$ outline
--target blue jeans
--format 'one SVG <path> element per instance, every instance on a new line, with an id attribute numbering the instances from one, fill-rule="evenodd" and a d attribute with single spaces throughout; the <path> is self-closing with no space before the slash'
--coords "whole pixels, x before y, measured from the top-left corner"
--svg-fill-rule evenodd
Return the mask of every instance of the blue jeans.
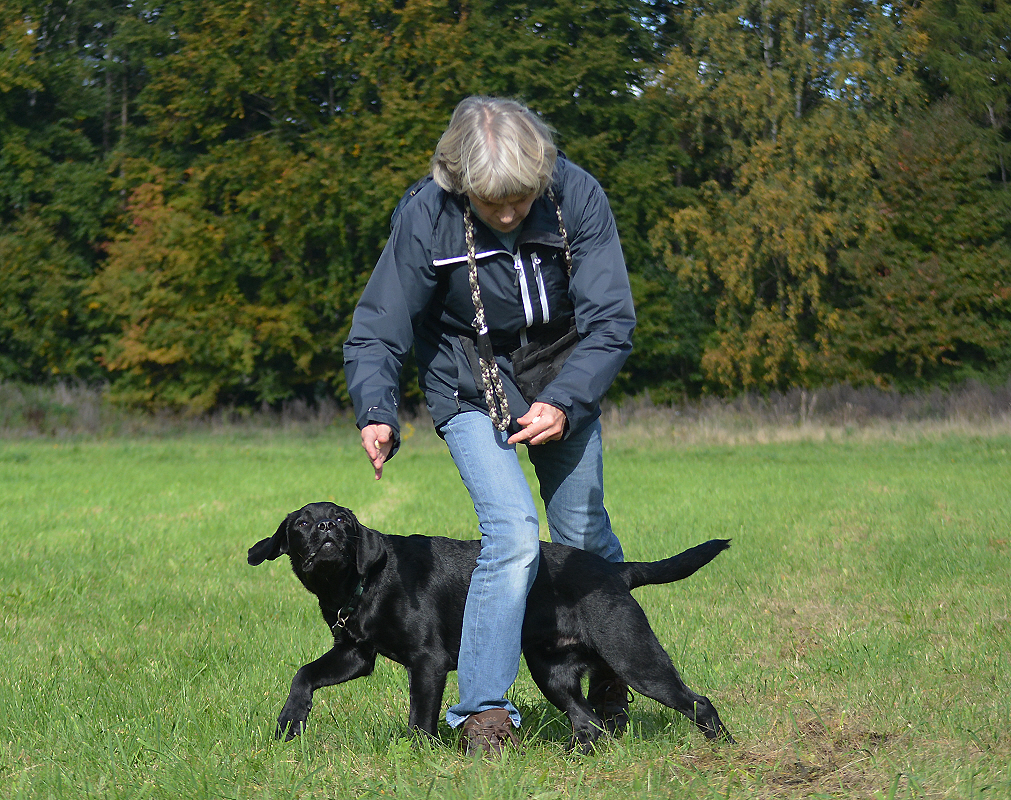
<path id="1" fill-rule="evenodd" d="M 447 710 L 447 723 L 456 728 L 470 715 L 493 708 L 507 708 L 515 725 L 520 725 L 520 713 L 504 696 L 518 674 L 526 597 L 537 573 L 539 554 L 539 526 L 537 510 L 514 446 L 506 443 L 509 434 L 496 431 L 487 415 L 472 410 L 452 417 L 440 429 L 472 499 L 479 522 L 481 549 L 471 581 L 465 607 L 458 671 L 460 702 Z M 603 504 L 602 450 L 599 420 L 566 440 L 528 447 L 528 453 L 537 475 L 552 540 L 592 552 L 616 563 L 624 558 Z"/>

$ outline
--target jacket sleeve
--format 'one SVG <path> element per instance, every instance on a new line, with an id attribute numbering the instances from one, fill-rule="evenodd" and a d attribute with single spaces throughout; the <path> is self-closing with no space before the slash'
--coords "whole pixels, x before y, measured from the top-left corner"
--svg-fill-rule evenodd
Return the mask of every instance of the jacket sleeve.
<path id="1" fill-rule="evenodd" d="M 570 355 L 559 374 L 536 399 L 557 406 L 567 414 L 570 432 L 579 430 L 599 415 L 599 403 L 622 367 L 630 352 L 636 320 L 628 277 L 614 219 L 604 192 L 594 179 L 581 171 L 574 182 L 585 181 L 584 185 L 566 189 L 562 199 L 563 216 L 568 220 L 577 220 L 569 232 L 572 262 L 569 291 L 581 340 Z"/>
<path id="2" fill-rule="evenodd" d="M 400 433 L 398 417 L 400 373 L 406 356 L 414 341 L 414 323 L 426 310 L 435 285 L 435 277 L 426 240 L 414 232 L 425 227 L 410 215 L 402 214 L 395 221 L 388 241 L 355 309 L 348 338 L 344 345 L 344 361 L 346 381 L 359 429 L 371 423 L 386 423 L 394 430 L 394 447 L 389 458 L 400 448 Z"/>

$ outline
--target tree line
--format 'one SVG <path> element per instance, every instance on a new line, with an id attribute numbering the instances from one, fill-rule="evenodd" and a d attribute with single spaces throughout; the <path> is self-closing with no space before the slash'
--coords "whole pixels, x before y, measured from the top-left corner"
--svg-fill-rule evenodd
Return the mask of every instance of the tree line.
<path id="1" fill-rule="evenodd" d="M 428 156 L 459 98 L 476 93 L 520 98 L 552 124 L 564 152 L 603 182 L 618 221 L 640 318 L 634 353 L 613 391 L 668 398 L 850 383 L 906 388 L 975 376 L 1003 380 L 1011 371 L 1011 124 L 1011 5 L 990 0 L 920 0 L 911 4 L 854 0 L 403 0 L 222 0 L 212 4 L 183 0 L 9 0 L 0 9 L 0 379 L 38 384 L 59 380 L 108 385 L 111 397 L 128 405 L 200 413 L 222 405 L 249 406 L 344 395 L 341 348 L 355 303 L 388 234 L 389 213 L 405 189 L 427 170 Z"/>

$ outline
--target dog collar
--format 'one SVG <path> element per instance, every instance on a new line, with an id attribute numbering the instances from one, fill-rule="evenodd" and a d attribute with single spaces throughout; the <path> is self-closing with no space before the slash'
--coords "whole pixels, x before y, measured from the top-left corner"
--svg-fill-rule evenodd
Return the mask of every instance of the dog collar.
<path id="1" fill-rule="evenodd" d="M 365 578 L 363 577 L 359 581 L 348 602 L 342 608 L 337 611 L 337 620 L 331 627 L 332 632 L 336 637 L 336 628 L 344 629 L 348 620 L 357 608 L 360 599 L 364 590 Z"/>

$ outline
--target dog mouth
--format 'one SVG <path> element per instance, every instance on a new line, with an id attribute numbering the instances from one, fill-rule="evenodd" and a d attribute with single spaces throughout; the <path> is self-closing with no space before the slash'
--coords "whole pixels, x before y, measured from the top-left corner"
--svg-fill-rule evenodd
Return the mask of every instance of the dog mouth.
<path id="1" fill-rule="evenodd" d="M 302 566 L 304 570 L 308 570 L 314 565 L 318 557 L 322 555 L 327 551 L 335 551 L 337 547 L 336 543 L 328 539 L 322 542 L 304 558 Z"/>

